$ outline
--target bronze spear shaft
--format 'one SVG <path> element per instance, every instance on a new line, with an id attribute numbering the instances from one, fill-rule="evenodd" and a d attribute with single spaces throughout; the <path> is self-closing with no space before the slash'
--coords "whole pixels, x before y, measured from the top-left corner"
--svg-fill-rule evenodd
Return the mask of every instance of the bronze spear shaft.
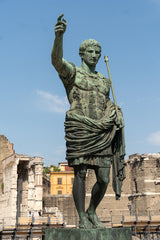
<path id="1" fill-rule="evenodd" d="M 113 86 L 112 80 L 111 76 L 108 62 L 109 62 L 108 56 L 104 56 L 104 57 L 106 64 L 108 72 L 108 74 L 111 84 L 111 89 L 114 103 L 115 107 L 116 114 L 118 117 L 118 109 L 117 105 L 114 91 Z"/>
<path id="2" fill-rule="evenodd" d="M 111 89 L 114 103 L 115 107 L 115 111 L 118 118 L 118 109 L 117 105 L 114 91 L 113 86 L 112 80 L 111 76 L 108 62 L 109 60 L 108 61 L 108 56 L 104 56 L 105 61 L 107 66 L 108 74 L 111 84 Z M 113 160 L 113 164 L 114 168 L 113 166 L 115 172 L 115 176 L 117 180 L 118 172 L 116 159 L 114 156 Z"/>

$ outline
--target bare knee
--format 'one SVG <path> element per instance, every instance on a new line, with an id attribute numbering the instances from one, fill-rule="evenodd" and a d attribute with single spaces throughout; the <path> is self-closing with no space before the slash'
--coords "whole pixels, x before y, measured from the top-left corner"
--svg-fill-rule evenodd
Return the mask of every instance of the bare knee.
<path id="1" fill-rule="evenodd" d="M 109 172 L 110 174 L 110 167 L 109 169 L 107 168 L 101 168 L 103 169 L 99 169 L 97 175 L 97 182 L 106 187 L 107 187 L 110 181 Z"/>
<path id="2" fill-rule="evenodd" d="M 78 166 L 74 168 L 75 179 L 76 178 L 80 178 L 84 180 L 85 180 L 87 171 L 87 168 L 84 166 Z"/>

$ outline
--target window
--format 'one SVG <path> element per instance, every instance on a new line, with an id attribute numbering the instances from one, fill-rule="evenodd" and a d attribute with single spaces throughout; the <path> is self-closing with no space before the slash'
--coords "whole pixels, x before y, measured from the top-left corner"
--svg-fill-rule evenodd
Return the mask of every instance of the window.
<path id="1" fill-rule="evenodd" d="M 58 191 L 58 195 L 62 194 L 62 191 Z"/>
<path id="2" fill-rule="evenodd" d="M 57 181 L 58 185 L 62 185 L 62 178 L 58 178 Z"/>

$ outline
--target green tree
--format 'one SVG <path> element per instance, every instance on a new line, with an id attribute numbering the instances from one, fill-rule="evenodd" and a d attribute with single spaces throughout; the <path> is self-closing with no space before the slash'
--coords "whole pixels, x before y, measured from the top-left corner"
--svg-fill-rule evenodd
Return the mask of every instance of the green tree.
<path id="1" fill-rule="evenodd" d="M 43 174 L 46 175 L 46 174 L 50 174 L 50 167 L 44 167 L 43 170 Z"/>
<path id="2" fill-rule="evenodd" d="M 55 172 L 60 172 L 60 170 L 57 166 L 53 165 L 49 166 L 54 169 L 52 170 Z"/>

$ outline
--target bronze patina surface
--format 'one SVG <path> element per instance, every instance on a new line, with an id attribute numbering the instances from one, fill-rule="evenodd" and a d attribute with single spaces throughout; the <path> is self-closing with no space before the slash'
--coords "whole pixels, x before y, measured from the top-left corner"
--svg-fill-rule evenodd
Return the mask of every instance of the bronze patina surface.
<path id="1" fill-rule="evenodd" d="M 64 239 L 67 240 L 132 240 L 132 233 L 131 229 L 127 228 L 112 228 L 108 229 L 47 229 L 45 233 L 45 237 L 47 240 L 51 240 L 55 239 L 60 240 Z"/>
<path id="2" fill-rule="evenodd" d="M 101 55 L 101 45 L 95 39 L 89 39 L 82 42 L 79 48 L 79 53 L 82 63 L 80 67 L 76 67 L 74 64 L 67 61 L 63 58 L 63 35 L 66 29 L 67 24 L 62 14 L 58 18 L 55 27 L 55 38 L 51 55 L 52 63 L 64 85 L 70 106 L 70 110 L 66 112 L 65 127 L 65 135 L 67 151 L 66 152 L 66 159 L 68 160 L 68 164 L 74 168 L 75 177 L 73 187 L 73 196 L 79 216 L 79 228 L 85 229 L 92 228 L 105 228 L 96 215 L 96 209 L 105 194 L 109 181 L 110 167 L 112 162 L 113 174 L 113 187 L 117 200 L 120 196 L 122 183 L 125 177 L 124 160 L 125 153 L 124 136 L 123 132 L 124 128 L 124 123 L 121 109 L 114 104 L 110 99 L 109 94 L 110 96 L 111 79 L 107 78 L 95 70 L 98 61 Z M 87 211 L 85 211 L 85 181 L 86 173 L 88 168 L 94 169 L 96 175 L 97 181 L 93 187 L 90 204 Z"/>

